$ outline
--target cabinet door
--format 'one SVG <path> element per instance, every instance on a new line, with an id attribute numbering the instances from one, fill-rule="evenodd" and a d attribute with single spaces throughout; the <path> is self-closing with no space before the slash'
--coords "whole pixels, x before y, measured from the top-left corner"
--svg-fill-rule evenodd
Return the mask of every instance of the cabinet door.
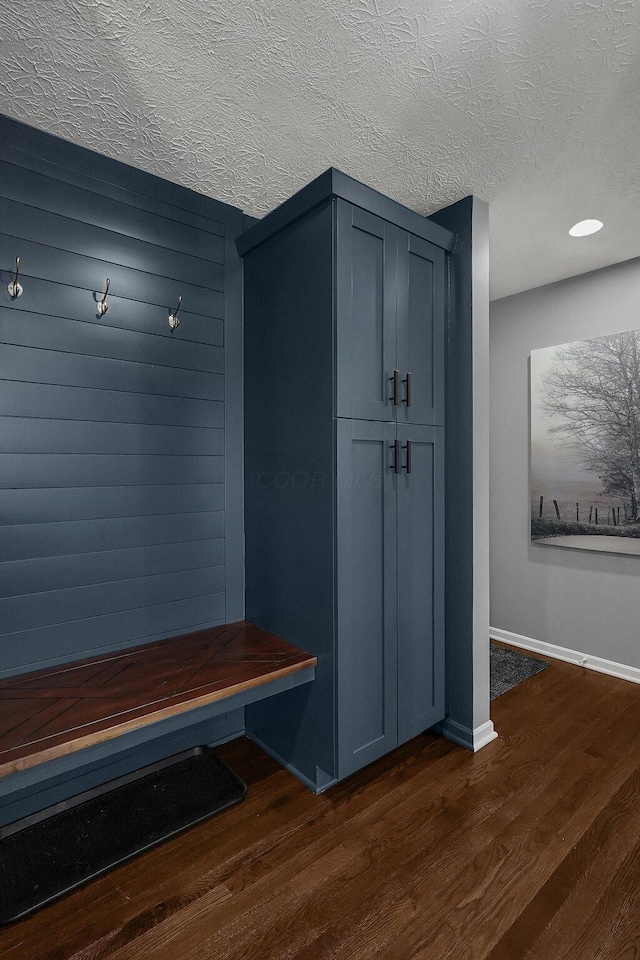
<path id="1" fill-rule="evenodd" d="M 398 743 L 405 742 L 444 717 L 444 494 L 443 427 L 399 425 L 397 429 L 402 453 L 402 472 L 398 479 L 397 495 L 398 511 Z"/>
<path id="2" fill-rule="evenodd" d="M 373 420 L 393 420 L 395 409 L 392 402 L 392 379 L 396 363 L 396 282 L 397 228 L 383 220 L 341 200 L 337 200 L 336 275 L 336 308 L 337 416 Z"/>
<path id="3" fill-rule="evenodd" d="M 399 230 L 398 249 L 397 364 L 402 382 L 401 401 L 397 411 L 398 423 L 444 424 L 445 316 L 445 255 L 443 250 L 418 237 Z"/>
<path id="4" fill-rule="evenodd" d="M 396 476 L 392 469 L 396 427 L 394 423 L 337 420 L 337 559 L 338 729 L 339 777 L 344 777 L 393 749 L 397 742 Z"/>

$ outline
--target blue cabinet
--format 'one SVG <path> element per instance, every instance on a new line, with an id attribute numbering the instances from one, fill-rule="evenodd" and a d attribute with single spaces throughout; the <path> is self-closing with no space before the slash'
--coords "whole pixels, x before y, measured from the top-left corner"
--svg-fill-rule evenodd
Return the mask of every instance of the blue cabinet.
<path id="1" fill-rule="evenodd" d="M 445 251 L 452 236 L 390 200 L 330 171 L 249 230 L 238 244 L 245 258 L 245 462 L 246 618 L 315 654 L 319 660 L 314 683 L 247 708 L 246 732 L 316 791 L 323 790 L 444 718 L 444 657 L 443 592 L 444 546 L 443 414 L 445 314 Z"/>

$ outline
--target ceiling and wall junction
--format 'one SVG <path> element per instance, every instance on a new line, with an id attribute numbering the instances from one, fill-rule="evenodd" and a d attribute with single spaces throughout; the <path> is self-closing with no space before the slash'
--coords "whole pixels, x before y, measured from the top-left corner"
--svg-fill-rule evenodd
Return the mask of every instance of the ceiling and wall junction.
<path id="1" fill-rule="evenodd" d="M 640 5 L 631 0 L 318 0 L 216 0 L 49 0 L 45 3 L 4 5 L 0 71 L 1 109 L 13 117 L 242 207 L 248 213 L 261 216 L 332 164 L 424 214 L 473 192 L 491 205 L 492 297 L 499 297 L 640 254 L 640 180 L 636 175 L 640 119 L 635 93 L 640 85 Z M 586 242 L 569 239 L 568 227 L 586 216 L 604 220 L 606 228 Z"/>

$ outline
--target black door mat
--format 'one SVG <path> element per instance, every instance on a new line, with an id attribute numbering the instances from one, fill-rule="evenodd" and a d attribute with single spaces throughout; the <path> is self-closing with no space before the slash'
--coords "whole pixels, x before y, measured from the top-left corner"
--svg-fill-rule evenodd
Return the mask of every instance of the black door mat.
<path id="1" fill-rule="evenodd" d="M 234 772 L 207 747 L 197 747 L 114 780 L 0 829 L 0 923 L 5 924 L 15 921 L 105 872 L 242 800 L 247 787 Z"/>
<path id="2" fill-rule="evenodd" d="M 526 680 L 542 671 L 550 665 L 548 661 L 528 656 L 518 651 L 498 646 L 492 643 L 490 647 L 490 697 L 492 701 Z"/>

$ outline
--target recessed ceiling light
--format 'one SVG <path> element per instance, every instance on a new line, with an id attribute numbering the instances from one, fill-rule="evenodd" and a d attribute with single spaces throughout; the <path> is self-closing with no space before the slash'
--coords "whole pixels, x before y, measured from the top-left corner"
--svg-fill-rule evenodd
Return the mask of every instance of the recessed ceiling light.
<path id="1" fill-rule="evenodd" d="M 577 223 L 569 230 L 569 234 L 574 237 L 583 237 L 594 233 L 598 231 L 603 227 L 603 223 L 596 219 L 587 219 Z"/>

